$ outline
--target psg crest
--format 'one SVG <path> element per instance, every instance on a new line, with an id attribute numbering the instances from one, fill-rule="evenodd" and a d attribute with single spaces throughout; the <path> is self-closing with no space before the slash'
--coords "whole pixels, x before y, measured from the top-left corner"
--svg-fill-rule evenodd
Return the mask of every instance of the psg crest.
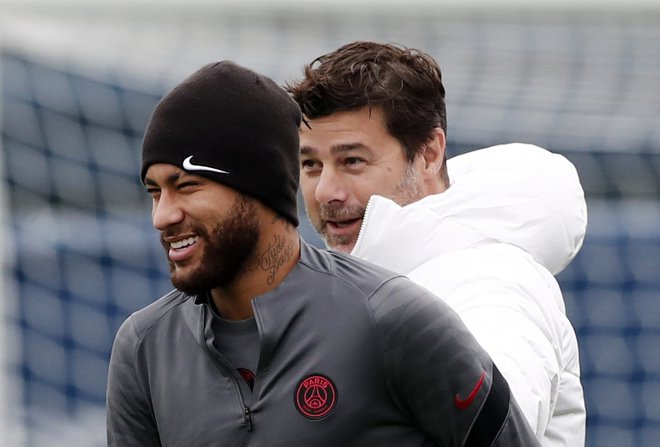
<path id="1" fill-rule="evenodd" d="M 333 382 L 328 378 L 319 374 L 309 376 L 300 381 L 296 389 L 294 400 L 297 410 L 305 417 L 313 420 L 320 419 L 326 416 L 335 408 L 337 401 L 337 391 Z"/>

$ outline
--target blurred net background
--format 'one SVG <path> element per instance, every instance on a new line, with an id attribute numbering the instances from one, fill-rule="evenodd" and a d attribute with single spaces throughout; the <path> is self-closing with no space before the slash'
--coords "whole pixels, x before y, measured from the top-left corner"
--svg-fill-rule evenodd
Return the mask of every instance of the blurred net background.
<path id="1" fill-rule="evenodd" d="M 521 2 L 365 1 L 310 2 L 296 1 L 83 2 L 53 1 L 0 2 L 1 155 L 0 160 L 0 250 L 3 268 L 0 280 L 0 444 L 11 446 L 104 446 L 104 397 L 108 359 L 115 330 L 129 314 L 170 290 L 164 255 L 150 224 L 149 203 L 138 178 L 141 136 L 157 98 L 206 62 L 230 58 L 284 83 L 300 76 L 302 64 L 349 41 L 361 39 L 394 42 L 426 50 L 441 63 L 448 95 L 449 151 L 453 155 L 484 146 L 514 141 L 535 143 L 565 155 L 577 165 L 586 191 L 590 216 L 588 233 L 582 252 L 559 277 L 579 340 L 588 414 L 588 447 L 656 446 L 660 431 L 660 11 L 652 2 L 632 1 L 620 7 L 601 2 L 535 2 L 532 9 Z M 305 220 L 302 225 L 303 237 L 316 244 L 320 243 Z"/>

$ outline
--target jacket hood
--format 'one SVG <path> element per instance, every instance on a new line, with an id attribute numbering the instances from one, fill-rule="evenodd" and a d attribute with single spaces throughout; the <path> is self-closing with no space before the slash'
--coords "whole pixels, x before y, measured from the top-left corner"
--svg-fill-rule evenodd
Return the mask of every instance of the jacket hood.
<path id="1" fill-rule="evenodd" d="M 477 150 L 451 158 L 447 162 L 450 186 L 445 192 L 427 197 L 404 208 L 381 196 L 372 196 L 367 207 L 361 231 L 352 254 L 398 272 L 406 274 L 430 259 L 440 254 L 493 242 L 512 244 L 531 254 L 534 259 L 554 274 L 559 273 L 575 257 L 582 245 L 587 227 L 587 211 L 584 192 L 574 165 L 563 156 L 533 145 L 514 143 Z"/>

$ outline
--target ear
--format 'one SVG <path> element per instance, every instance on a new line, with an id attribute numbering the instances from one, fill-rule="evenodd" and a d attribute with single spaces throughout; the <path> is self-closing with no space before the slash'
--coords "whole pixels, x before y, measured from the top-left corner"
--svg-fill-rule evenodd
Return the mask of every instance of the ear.
<path id="1" fill-rule="evenodd" d="M 442 167 L 445 158 L 446 140 L 444 131 L 438 127 L 434 129 L 433 135 L 427 142 L 422 155 L 424 160 L 424 170 L 428 172 L 431 176 L 436 178 Z"/>

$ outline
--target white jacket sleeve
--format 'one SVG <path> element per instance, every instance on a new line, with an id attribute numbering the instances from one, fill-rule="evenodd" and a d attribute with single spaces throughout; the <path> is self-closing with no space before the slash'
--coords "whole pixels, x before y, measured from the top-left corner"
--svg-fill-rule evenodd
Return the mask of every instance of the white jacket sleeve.
<path id="1" fill-rule="evenodd" d="M 509 384 L 513 395 L 535 433 L 540 436 L 545 432 L 557 399 L 561 356 L 556 349 L 557 336 L 554 324 L 558 310 L 552 308 L 553 298 L 548 297 L 550 290 L 543 281 L 534 276 L 534 269 L 524 263 L 516 270 L 511 263 L 505 261 L 508 249 L 518 250 L 514 247 L 505 248 L 494 246 L 469 249 L 450 257 L 429 262 L 407 276 L 427 288 L 450 305 L 460 316 L 470 331 L 489 354 Z M 518 277 L 518 281 L 511 281 L 511 275 Z M 500 259 L 499 263 L 493 261 L 493 257 Z"/>
<path id="2" fill-rule="evenodd" d="M 514 292 L 494 286 L 488 291 L 482 290 L 486 284 L 481 283 L 478 287 L 470 287 L 482 289 L 466 300 L 469 304 L 460 309 L 461 318 L 480 344 L 489 354 L 508 382 L 514 396 L 537 436 L 541 436 L 545 432 L 554 408 L 558 388 L 559 366 L 551 344 L 540 327 L 535 324 L 526 314 L 526 309 L 512 307 L 508 304 L 517 302 Z"/>

